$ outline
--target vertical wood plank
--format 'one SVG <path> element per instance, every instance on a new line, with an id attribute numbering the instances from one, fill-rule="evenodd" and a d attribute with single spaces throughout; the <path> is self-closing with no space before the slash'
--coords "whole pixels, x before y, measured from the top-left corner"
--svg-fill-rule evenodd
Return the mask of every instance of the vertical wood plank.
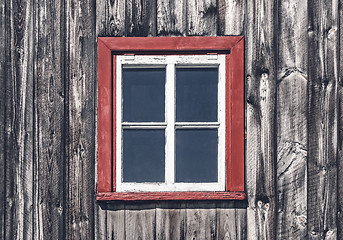
<path id="1" fill-rule="evenodd" d="M 306 239 L 307 231 L 306 225 L 307 221 L 307 113 L 308 109 L 307 98 L 307 17 L 307 1 L 298 1 L 288 0 L 286 1 L 279 1 L 278 22 L 278 29 L 283 29 L 278 36 L 278 57 L 277 124 L 277 142 L 278 146 L 277 159 L 277 165 L 278 211 L 277 239 Z"/>
<path id="2" fill-rule="evenodd" d="M 156 28 L 157 8 L 157 4 L 156 0 L 126 0 L 126 4 L 125 11 L 126 14 L 125 19 L 125 26 L 126 36 L 131 37 L 137 37 L 156 36 L 157 31 Z"/>
<path id="3" fill-rule="evenodd" d="M 125 205 L 125 229 L 126 239 L 135 239 L 150 240 L 155 238 L 156 232 L 156 217 L 155 204 L 143 203 L 129 204 L 129 203 Z"/>
<path id="4" fill-rule="evenodd" d="M 34 151 L 35 162 L 34 171 L 36 172 L 34 185 L 35 231 L 34 235 L 36 239 L 63 239 L 66 237 L 65 226 L 65 170 L 64 172 L 66 157 L 65 151 L 66 133 L 67 130 L 65 122 L 65 61 L 65 28 L 64 1 L 42 0 L 44 1 L 35 1 L 34 10 L 35 8 L 35 43 L 36 53 L 34 66 L 35 76 L 35 96 L 34 100 L 35 106 L 35 147 Z"/>
<path id="5" fill-rule="evenodd" d="M 156 204 L 156 239 L 165 240 L 184 239 L 185 233 L 185 226 L 186 208 L 185 210 L 186 204 L 183 202 L 178 203 L 178 202 L 173 203 L 171 202 L 162 202 Z"/>
<path id="6" fill-rule="evenodd" d="M 214 202 L 188 202 L 186 205 L 186 211 L 185 234 L 185 239 L 217 239 L 217 229 L 216 214 L 216 207 Z"/>
<path id="7" fill-rule="evenodd" d="M 309 36 L 308 40 L 309 52 L 309 94 L 308 153 L 308 235 L 309 239 L 337 239 L 337 141 L 338 127 L 337 120 L 338 98 L 338 71 L 339 67 L 338 56 L 339 51 L 338 46 L 338 1 L 334 0 L 327 0 L 323 1 L 309 1 Z"/>
<path id="8" fill-rule="evenodd" d="M 6 68 L 6 86 L 4 94 L 5 114 L 5 137 L 4 141 L 5 145 L 5 173 L 6 177 L 4 182 L 5 188 L 5 219 L 3 239 L 22 239 L 31 237 L 33 233 L 32 204 L 33 172 L 33 100 L 32 96 L 33 76 L 33 28 L 32 1 L 23 2 L 19 1 L 6 1 L 3 10 L 6 16 L 5 21 L 1 24 L 6 24 L 4 31 L 6 31 L 5 39 L 3 39 L 7 49 L 1 54 L 5 54 Z"/>
<path id="9" fill-rule="evenodd" d="M 275 239 L 276 219 L 276 191 L 275 146 L 275 113 L 276 81 L 276 47 L 274 42 L 275 36 L 274 32 L 275 14 L 275 2 L 270 0 L 255 0 L 253 1 L 247 1 L 246 56 L 247 90 L 247 146 L 245 170 L 246 170 L 246 183 L 248 203 L 247 214 L 247 225 L 248 239 Z"/>
<path id="10" fill-rule="evenodd" d="M 228 201 L 226 202 L 221 202 L 217 203 L 217 210 L 216 208 L 217 214 L 217 239 L 223 239 L 227 240 L 232 239 L 242 240 L 247 239 L 246 232 L 246 220 L 247 222 L 246 215 L 246 206 L 238 206 L 237 202 Z"/>
<path id="11" fill-rule="evenodd" d="M 244 35 L 245 19 L 245 15 L 246 1 L 244 0 L 218 0 L 218 35 Z"/>
<path id="12" fill-rule="evenodd" d="M 216 0 L 187 0 L 187 36 L 215 36 L 217 33 L 217 17 L 218 11 L 217 4 Z"/>
<path id="13" fill-rule="evenodd" d="M 107 235 L 107 239 L 111 239 L 116 240 L 126 239 L 125 236 L 126 235 L 125 228 L 125 205 L 122 203 L 108 203 L 107 206 L 107 230 L 106 228 Z"/>
<path id="14" fill-rule="evenodd" d="M 4 219 L 5 213 L 6 198 L 5 195 L 5 173 L 6 165 L 5 152 L 6 148 L 5 139 L 5 130 L 6 132 L 5 123 L 6 118 L 5 113 L 5 108 L 6 84 L 7 86 L 6 77 L 6 66 L 7 46 L 8 44 L 6 40 L 6 6 L 5 1 L 1 1 L 0 4 L 0 52 L 2 53 L 0 56 L 0 117 L 0 180 L 3 184 L 0 185 L 0 239 L 5 239 L 5 217 Z"/>
<path id="15" fill-rule="evenodd" d="M 339 9 L 339 17 L 340 21 L 339 24 L 339 59 L 340 64 L 339 69 L 340 69 L 339 76 L 339 83 L 338 87 L 339 101 L 338 121 L 339 127 L 338 125 L 339 130 L 338 135 L 338 162 L 337 160 L 338 168 L 338 213 L 337 221 L 338 230 L 337 239 L 343 239 L 343 9 L 342 2 L 340 2 Z"/>
<path id="16" fill-rule="evenodd" d="M 67 154 L 67 168 L 66 181 L 67 185 L 66 194 L 66 230 L 68 239 L 89 239 L 94 238 L 94 190 L 95 164 L 94 160 L 95 134 L 95 123 L 94 119 L 95 109 L 95 74 L 94 70 L 96 65 L 95 43 L 95 5 L 93 1 L 87 0 L 78 1 L 72 0 L 66 0 L 66 24 L 67 28 L 66 45 L 66 63 L 67 82 L 65 87 L 68 100 L 68 117 Z"/>
<path id="17" fill-rule="evenodd" d="M 95 201 L 94 210 L 94 225 L 95 223 L 94 230 L 95 234 L 94 239 L 99 240 L 103 240 L 107 239 L 107 212 L 106 208 L 100 207 L 106 204 L 99 204 L 99 203 Z M 124 232 L 125 232 L 125 230 L 121 230 Z"/>
<path id="18" fill-rule="evenodd" d="M 187 23 L 186 0 L 181 0 L 177 1 L 171 0 L 157 0 L 157 36 L 185 36 L 186 32 Z"/>
<path id="19" fill-rule="evenodd" d="M 103 0 L 101 1 L 96 1 L 96 28 L 97 36 L 124 36 L 125 32 L 125 0 Z"/>

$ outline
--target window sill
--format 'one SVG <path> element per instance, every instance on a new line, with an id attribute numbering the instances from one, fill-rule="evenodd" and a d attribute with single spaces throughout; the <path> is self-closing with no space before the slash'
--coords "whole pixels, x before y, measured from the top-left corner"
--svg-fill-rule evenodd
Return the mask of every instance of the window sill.
<path id="1" fill-rule="evenodd" d="M 101 192 L 97 194 L 96 199 L 99 201 L 138 201 L 159 200 L 243 200 L 247 198 L 244 192 Z"/>

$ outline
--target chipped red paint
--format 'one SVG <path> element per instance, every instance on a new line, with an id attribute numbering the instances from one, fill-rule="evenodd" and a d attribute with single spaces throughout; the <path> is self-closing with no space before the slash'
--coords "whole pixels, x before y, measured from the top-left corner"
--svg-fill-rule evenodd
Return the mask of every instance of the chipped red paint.
<path id="1" fill-rule="evenodd" d="M 232 200 L 243 200 L 247 197 L 244 192 L 106 192 L 102 193 L 97 193 L 97 200 L 112 201 L 112 200 L 123 201 L 135 201 L 156 200 L 227 200 L 231 199 Z"/>
<path id="2" fill-rule="evenodd" d="M 244 189 L 244 39 L 240 36 L 229 36 L 225 37 L 134 37 L 130 38 L 108 37 L 99 37 L 98 40 L 98 191 L 97 200 L 211 200 L 215 200 L 234 199 L 241 200 L 245 198 Z M 203 54 L 207 52 L 230 53 L 226 55 L 226 168 L 226 192 L 171 192 L 131 193 L 115 192 L 115 179 L 116 174 L 115 169 L 115 138 L 111 137 L 116 135 L 115 122 L 115 54 L 112 61 L 112 51 L 121 54 L 142 52 L 152 54 L 156 53 L 161 54 Z"/>

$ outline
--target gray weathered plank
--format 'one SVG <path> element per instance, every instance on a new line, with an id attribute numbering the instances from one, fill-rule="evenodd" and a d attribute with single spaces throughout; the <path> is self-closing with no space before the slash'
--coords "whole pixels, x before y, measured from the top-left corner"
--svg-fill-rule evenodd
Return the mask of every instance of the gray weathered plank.
<path id="1" fill-rule="evenodd" d="M 184 228 L 185 226 L 186 208 L 185 210 L 186 204 L 183 202 L 162 202 L 156 204 L 156 239 L 161 240 L 165 240 L 184 239 L 185 230 Z"/>
<path id="2" fill-rule="evenodd" d="M 337 234 L 337 139 L 338 127 L 337 120 L 338 98 L 337 87 L 338 89 L 338 70 L 339 64 L 338 59 L 338 1 L 334 0 L 319 1 L 309 1 L 309 34 L 308 39 L 309 43 L 309 93 L 308 140 L 308 234 L 309 239 L 337 239 Z"/>
<path id="3" fill-rule="evenodd" d="M 247 225 L 246 224 L 247 221 L 246 216 L 246 206 L 240 203 L 242 202 L 226 201 L 228 202 L 220 202 L 216 204 L 217 208 L 217 239 L 223 239 L 227 240 L 236 239 L 242 240 L 247 239 L 246 230 Z"/>
<path id="4" fill-rule="evenodd" d="M 125 229 L 126 239 L 135 239 L 150 240 L 155 238 L 156 232 L 156 217 L 155 204 L 145 203 L 129 203 L 125 205 Z"/>
<path id="5" fill-rule="evenodd" d="M 157 3 L 156 0 L 126 0 L 125 14 L 125 28 L 126 36 L 133 37 L 137 37 L 156 36 L 157 33 L 156 26 Z"/>
<path id="6" fill-rule="evenodd" d="M 218 10 L 216 0 L 187 0 L 187 36 L 215 36 L 217 33 L 217 16 Z"/>
<path id="7" fill-rule="evenodd" d="M 5 183 L 5 210 L 4 239 L 21 239 L 30 238 L 33 234 L 32 204 L 33 164 L 33 100 L 32 96 L 33 76 L 33 70 L 32 66 L 33 58 L 33 18 L 31 13 L 33 8 L 32 1 L 24 2 L 19 2 L 5 1 L 5 13 L 6 17 L 4 24 L 5 24 L 6 36 L 4 40 L 7 49 L 5 51 L 6 67 L 5 116 L 6 116 L 5 123 L 5 172 L 6 176 Z"/>
<path id="8" fill-rule="evenodd" d="M 99 240 L 104 240 L 108 238 L 107 235 L 107 211 L 105 207 L 103 206 L 107 205 L 105 203 L 101 203 L 95 202 L 94 209 L 94 225 L 95 223 L 94 230 L 95 234 L 94 239 Z M 125 232 L 124 228 L 123 231 L 124 232 Z"/>
<path id="9" fill-rule="evenodd" d="M 338 92 L 339 96 L 338 125 L 339 123 L 338 142 L 338 162 L 337 160 L 338 168 L 338 180 L 337 178 L 338 184 L 338 212 L 337 221 L 338 231 L 337 235 L 338 239 L 343 239 L 343 9 L 340 5 L 339 20 L 340 18 L 339 31 L 340 35 L 339 36 L 339 52 L 340 66 Z"/>
<path id="10" fill-rule="evenodd" d="M 278 58 L 277 123 L 277 144 L 278 146 L 276 172 L 277 170 L 278 208 L 277 239 L 304 239 L 307 234 L 306 222 L 307 220 L 307 112 L 308 108 L 307 99 L 307 1 L 286 0 L 288 1 L 279 1 L 278 24 L 278 29 L 283 29 L 278 36 Z"/>
<path id="11" fill-rule="evenodd" d="M 2 53 L 0 56 L 0 182 L 5 183 L 5 170 L 6 166 L 5 151 L 6 147 L 5 140 L 5 130 L 6 132 L 5 123 L 5 104 L 6 84 L 7 86 L 6 79 L 6 60 L 7 52 L 6 29 L 6 18 L 5 1 L 1 1 L 0 4 L 0 52 Z M 5 226 L 4 222 L 6 197 L 5 196 L 5 184 L 0 184 L 0 239 L 5 239 Z"/>
<path id="12" fill-rule="evenodd" d="M 185 239 L 217 239 L 216 233 L 217 235 L 216 208 L 215 204 L 212 200 L 208 202 L 206 201 L 204 202 L 188 202 L 186 205 L 186 218 L 184 231 L 185 233 Z"/>
<path id="13" fill-rule="evenodd" d="M 245 176 L 248 201 L 247 216 L 247 223 L 248 239 L 275 239 L 276 219 L 276 192 L 275 146 L 275 127 L 276 68 L 276 52 L 274 26 L 275 18 L 275 1 L 267 0 L 247 1 L 246 52 L 247 94 L 247 147 L 245 168 L 246 172 Z"/>
<path id="14" fill-rule="evenodd" d="M 218 0 L 218 35 L 244 35 L 245 19 L 245 15 L 246 1 L 244 0 Z"/>
<path id="15" fill-rule="evenodd" d="M 101 1 L 96 1 L 96 28 L 97 36 L 124 36 L 125 32 L 125 0 L 103 0 Z"/>
<path id="16" fill-rule="evenodd" d="M 177 1 L 171 0 L 157 0 L 157 36 L 184 36 L 186 33 L 187 23 L 186 0 L 181 0 Z"/>
<path id="17" fill-rule="evenodd" d="M 126 235 L 125 228 L 125 205 L 122 203 L 108 203 L 107 206 L 107 230 L 106 228 L 107 235 L 107 239 L 119 240 L 124 239 L 125 239 L 125 233 Z"/>
<path id="18" fill-rule="evenodd" d="M 65 189 L 64 185 L 65 181 L 65 162 L 66 156 L 65 152 L 66 132 L 67 130 L 65 122 L 65 55 L 65 28 L 64 1 L 40 0 L 42 1 L 35 1 L 35 44 L 36 54 L 34 64 L 35 80 L 34 84 L 35 88 L 35 94 L 34 98 L 35 108 L 35 131 L 34 135 L 35 143 L 35 147 L 34 152 L 35 156 L 34 169 L 35 174 L 34 185 L 35 232 L 34 235 L 36 239 L 64 239 L 66 235 L 65 228 Z"/>
<path id="19" fill-rule="evenodd" d="M 66 196 L 66 228 L 68 239 L 89 239 L 94 238 L 94 219 L 93 215 L 94 211 L 94 182 L 95 172 L 94 168 L 95 124 L 94 118 L 95 108 L 95 63 L 96 56 L 95 51 L 95 8 L 93 1 L 86 0 L 80 1 L 66 0 L 66 30 L 67 34 L 66 39 L 66 78 L 65 93 L 68 100 L 67 125 L 68 132 L 66 134 L 67 142 L 66 183 L 67 181 Z"/>

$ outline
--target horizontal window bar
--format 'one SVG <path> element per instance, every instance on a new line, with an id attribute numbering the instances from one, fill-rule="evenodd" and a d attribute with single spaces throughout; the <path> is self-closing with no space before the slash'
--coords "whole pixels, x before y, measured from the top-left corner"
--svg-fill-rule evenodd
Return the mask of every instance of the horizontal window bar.
<path id="1" fill-rule="evenodd" d="M 139 125 L 136 125 L 132 126 L 124 126 L 121 128 L 126 129 L 164 129 L 167 127 L 165 126 L 157 125 L 145 126 Z"/>
<path id="2" fill-rule="evenodd" d="M 177 130 L 178 129 L 215 129 L 219 128 L 219 126 L 211 125 L 202 126 L 200 125 L 189 125 L 185 126 L 175 126 Z"/>
<path id="3" fill-rule="evenodd" d="M 168 124 L 164 122 L 124 122 L 123 121 L 122 126 L 165 126 Z"/>
<path id="4" fill-rule="evenodd" d="M 175 122 L 175 125 L 178 126 L 218 126 L 220 125 L 219 122 Z"/>

